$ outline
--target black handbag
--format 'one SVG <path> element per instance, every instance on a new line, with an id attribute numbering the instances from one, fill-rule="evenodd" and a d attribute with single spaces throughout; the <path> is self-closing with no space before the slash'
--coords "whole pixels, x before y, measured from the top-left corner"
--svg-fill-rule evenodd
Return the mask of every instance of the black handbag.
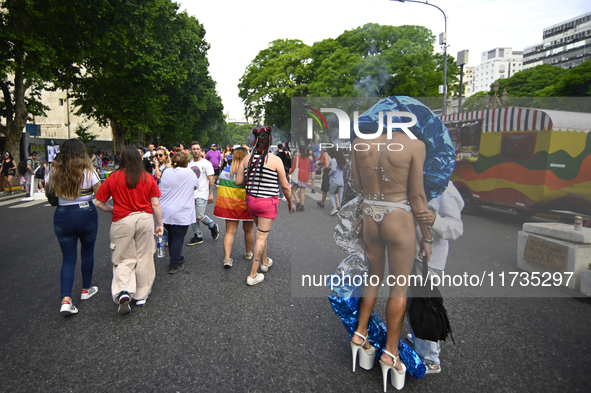
<path id="1" fill-rule="evenodd" d="M 59 204 L 59 199 L 57 195 L 55 193 L 50 187 L 46 187 L 45 190 L 45 194 L 47 198 L 50 205 L 53 206 L 58 206 Z"/>
<path id="2" fill-rule="evenodd" d="M 445 341 L 448 335 L 450 335 L 455 346 L 455 343 L 447 312 L 443 304 L 443 299 L 439 290 L 435 285 L 431 290 L 431 280 L 428 274 L 428 264 L 425 257 L 422 259 L 423 275 L 422 286 L 418 286 L 412 289 L 413 293 L 413 297 L 408 311 L 410 324 L 414 334 L 417 338 L 436 342 L 440 340 Z"/>

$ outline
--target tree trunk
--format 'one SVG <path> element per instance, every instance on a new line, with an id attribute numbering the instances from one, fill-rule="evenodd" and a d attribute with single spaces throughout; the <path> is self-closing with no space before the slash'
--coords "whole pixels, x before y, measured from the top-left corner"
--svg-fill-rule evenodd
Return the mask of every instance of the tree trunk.
<path id="1" fill-rule="evenodd" d="M 10 152 L 17 163 L 21 161 L 20 152 L 20 144 L 22 136 L 22 131 L 26 124 L 27 117 L 28 113 L 26 108 L 25 97 L 26 88 L 24 81 L 24 75 L 17 70 L 14 79 L 14 107 L 8 85 L 2 81 L 2 88 L 4 99 L 5 109 L 4 113 L 6 121 L 6 126 L 0 126 L 0 130 L 5 134 L 6 140 L 6 151 Z M 22 64 L 22 57 L 19 63 Z"/>
<path id="2" fill-rule="evenodd" d="M 121 152 L 125 146 L 126 129 L 122 126 L 119 125 L 116 120 L 111 120 L 110 122 L 111 126 L 113 139 L 115 143 L 116 152 Z"/>

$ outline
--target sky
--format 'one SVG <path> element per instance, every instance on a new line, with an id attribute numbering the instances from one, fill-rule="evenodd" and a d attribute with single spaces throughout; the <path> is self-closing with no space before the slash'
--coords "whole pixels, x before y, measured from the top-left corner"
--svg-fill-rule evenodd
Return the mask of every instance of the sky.
<path id="1" fill-rule="evenodd" d="M 211 47 L 208 53 L 211 74 L 224 106 L 224 113 L 229 112 L 230 118 L 243 119 L 244 109 L 237 85 L 246 68 L 259 52 L 268 47 L 269 43 L 277 39 L 298 39 L 309 45 L 327 38 L 336 38 L 345 31 L 354 29 L 368 23 L 377 23 L 381 25 L 421 25 L 427 27 L 437 37 L 444 29 L 444 16 L 437 8 L 423 4 L 385 0 L 301 0 L 294 2 L 275 0 L 175 0 L 180 4 L 180 9 L 195 17 L 203 24 L 206 31 L 205 39 Z M 468 67 L 479 65 L 481 53 L 497 47 L 510 47 L 517 50 L 542 42 L 542 29 L 591 11 L 591 3 L 587 0 L 433 0 L 428 2 L 440 7 L 447 15 L 448 53 L 456 57 L 458 51 L 469 49 Z M 436 44 L 436 50 L 442 52 L 441 47 Z"/>

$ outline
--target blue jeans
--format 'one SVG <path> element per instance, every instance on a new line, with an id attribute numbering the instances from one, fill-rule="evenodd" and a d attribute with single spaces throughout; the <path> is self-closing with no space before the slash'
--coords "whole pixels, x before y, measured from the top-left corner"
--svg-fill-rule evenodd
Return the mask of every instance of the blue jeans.
<path id="1" fill-rule="evenodd" d="M 440 344 L 441 343 L 417 338 L 411 328 L 411 332 L 413 340 L 413 346 L 415 351 L 419 356 L 423 360 L 427 363 L 436 365 L 440 365 L 439 352 L 440 354 Z M 415 265 L 414 263 L 412 274 L 417 274 L 422 275 L 422 262 L 415 259 Z M 443 271 L 429 267 L 429 275 L 432 276 L 436 275 L 441 276 Z M 410 302 L 408 302 L 409 306 Z"/>
<path id="2" fill-rule="evenodd" d="M 214 228 L 215 224 L 209 217 L 205 215 L 205 211 L 207 204 L 207 199 L 197 198 L 195 206 L 196 214 L 196 218 L 197 218 L 196 222 L 191 224 L 192 229 L 197 237 L 201 238 L 203 237 L 202 232 L 200 226 L 200 222 L 207 226 L 210 230 Z"/>
<path id="3" fill-rule="evenodd" d="M 80 240 L 81 246 L 81 269 L 83 284 L 83 288 L 90 288 L 92 285 L 92 279 L 94 263 L 94 248 L 97 235 L 98 225 L 98 217 L 97 210 L 92 202 L 88 202 L 88 207 L 80 207 L 80 205 L 64 206 L 58 206 L 55 211 L 54 216 L 54 231 L 60 245 L 63 256 L 61 275 L 61 297 L 71 297 L 76 268 L 78 240 Z"/>
<path id="4" fill-rule="evenodd" d="M 333 182 L 331 182 L 329 188 L 329 198 L 333 207 L 333 208 L 338 207 L 340 207 L 342 204 L 344 188 L 343 186 L 340 186 Z M 336 203 L 335 194 L 337 194 L 339 199 L 339 205 L 337 206 Z"/>
<path id="5" fill-rule="evenodd" d="M 164 226 L 168 232 L 168 244 L 170 256 L 170 261 L 169 265 L 171 266 L 179 264 L 183 249 L 185 236 L 187 232 L 188 226 L 186 225 L 178 225 L 164 224 Z"/>

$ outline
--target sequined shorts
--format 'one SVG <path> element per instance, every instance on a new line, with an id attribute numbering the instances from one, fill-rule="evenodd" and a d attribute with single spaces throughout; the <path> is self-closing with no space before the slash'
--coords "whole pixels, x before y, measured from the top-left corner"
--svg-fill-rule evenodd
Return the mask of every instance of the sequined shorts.
<path id="1" fill-rule="evenodd" d="M 364 199 L 364 204 L 367 205 L 363 210 L 366 215 L 371 216 L 374 221 L 379 224 L 383 219 L 386 215 L 398 209 L 404 210 L 408 213 L 411 213 L 411 208 L 409 204 L 408 200 L 397 202 L 383 201 Z"/>

